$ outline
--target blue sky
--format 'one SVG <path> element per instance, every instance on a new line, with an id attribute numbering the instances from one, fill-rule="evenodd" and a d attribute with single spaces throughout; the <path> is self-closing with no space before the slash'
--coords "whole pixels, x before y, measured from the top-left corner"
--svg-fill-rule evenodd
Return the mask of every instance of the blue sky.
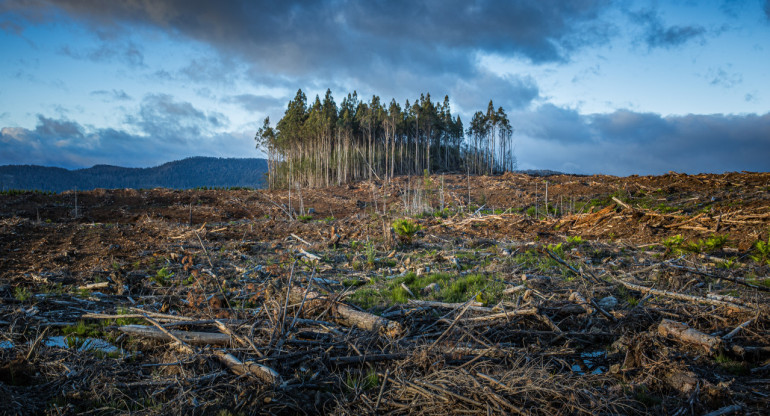
<path id="1" fill-rule="evenodd" d="M 252 138 L 266 115 L 277 121 L 299 87 L 311 97 L 330 88 L 338 102 L 349 92 L 403 102 L 426 92 L 437 98 L 449 95 L 453 110 L 466 122 L 491 99 L 505 108 L 515 129 L 516 153 L 521 168 L 551 169 L 577 173 L 648 174 L 770 170 L 770 0 L 661 1 L 543 0 L 515 1 L 368 1 L 337 0 L 313 2 L 199 1 L 0 0 L 0 130 L 0 164 L 37 164 L 74 168 L 102 164 L 150 166 L 189 156 L 260 157 Z"/>

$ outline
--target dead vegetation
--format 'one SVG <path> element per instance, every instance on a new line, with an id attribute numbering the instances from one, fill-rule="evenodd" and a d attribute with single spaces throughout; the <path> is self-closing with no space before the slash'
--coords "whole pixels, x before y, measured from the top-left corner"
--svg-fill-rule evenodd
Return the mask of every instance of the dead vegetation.
<path id="1" fill-rule="evenodd" d="M 177 413 L 234 414 L 627 414 L 762 414 L 770 401 L 770 338 L 768 334 L 770 174 L 682 175 L 658 177 L 629 178 L 560 176 L 543 178 L 525 176 L 400 178 L 390 185 L 367 183 L 322 190 L 302 190 L 302 203 L 279 191 L 81 191 L 75 218 L 73 194 L 0 196 L 0 330 L 0 413 L 58 414 Z M 391 226 L 401 218 L 415 225 L 410 239 L 401 238 Z"/>

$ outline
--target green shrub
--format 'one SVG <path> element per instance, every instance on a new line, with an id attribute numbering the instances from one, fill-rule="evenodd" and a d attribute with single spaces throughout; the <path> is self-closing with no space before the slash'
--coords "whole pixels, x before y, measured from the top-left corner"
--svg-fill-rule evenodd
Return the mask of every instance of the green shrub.
<path id="1" fill-rule="evenodd" d="M 759 263 L 765 263 L 770 265 L 770 236 L 768 236 L 768 241 L 766 242 L 760 240 L 755 243 L 754 248 L 754 254 L 750 256 L 753 260 Z"/>
<path id="2" fill-rule="evenodd" d="M 416 233 L 423 228 L 418 224 L 409 219 L 398 219 L 393 222 L 392 227 L 396 234 L 398 236 L 402 243 L 411 244 Z"/>
<path id="3" fill-rule="evenodd" d="M 169 280 L 174 274 L 165 267 L 163 267 L 157 271 L 156 275 L 151 278 L 151 280 L 161 286 L 167 286 L 170 284 Z"/>
<path id="4" fill-rule="evenodd" d="M 14 298 L 19 301 L 24 302 L 31 298 L 33 294 L 30 290 L 25 287 L 21 286 L 17 286 L 14 290 Z"/>

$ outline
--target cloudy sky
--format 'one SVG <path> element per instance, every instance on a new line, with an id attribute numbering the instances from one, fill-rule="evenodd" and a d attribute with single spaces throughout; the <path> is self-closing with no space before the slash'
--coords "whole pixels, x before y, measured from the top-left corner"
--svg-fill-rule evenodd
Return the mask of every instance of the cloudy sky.
<path id="1" fill-rule="evenodd" d="M 648 174 L 770 170 L 770 0 L 657 1 L 547 0 L 219 1 L 197 0 L 0 0 L 0 164 L 37 164 L 74 168 L 102 164 L 149 166 L 190 156 L 259 157 L 252 138 L 266 115 L 277 121 L 299 87 L 311 98 L 330 88 L 338 102 L 353 89 L 363 98 L 378 94 L 383 100 L 412 101 L 424 91 L 439 100 L 449 94 L 453 110 L 467 123 L 473 111 L 484 109 L 490 99 L 506 109 L 515 129 L 516 153 L 521 168 L 552 169 L 575 173 Z"/>

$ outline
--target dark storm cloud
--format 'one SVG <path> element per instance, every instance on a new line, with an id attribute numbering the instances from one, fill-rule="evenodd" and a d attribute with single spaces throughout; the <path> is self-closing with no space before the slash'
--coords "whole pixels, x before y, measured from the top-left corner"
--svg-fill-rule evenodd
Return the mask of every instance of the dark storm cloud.
<path id="1" fill-rule="evenodd" d="M 672 170 L 686 173 L 741 171 L 766 171 L 770 170 L 770 113 L 762 115 L 725 115 L 721 114 L 674 116 L 663 117 L 657 114 L 620 110 L 607 114 L 581 115 L 575 110 L 562 108 L 547 104 L 532 112 L 518 113 L 512 118 L 520 141 L 518 157 L 524 167 L 547 168 L 577 173 L 603 173 L 619 175 L 640 174 L 661 174 Z"/>
<path id="2" fill-rule="evenodd" d="M 701 38 L 705 35 L 706 31 L 704 27 L 696 25 L 678 26 L 665 26 L 657 11 L 651 9 L 642 11 L 630 13 L 632 20 L 644 27 L 644 31 L 643 40 L 649 48 L 672 48 L 680 46 L 693 39 Z"/>
<path id="3" fill-rule="evenodd" d="M 235 1 L 221 2 L 181 0 L 104 2 L 100 0 L 17 1 L 9 0 L 5 7 L 22 15 L 34 13 L 47 7 L 60 10 L 103 31 L 120 31 L 136 26 L 152 28 L 205 42 L 224 54 L 233 54 L 260 69 L 296 76 L 311 73 L 316 76 L 356 74 L 363 70 L 381 67 L 404 68 L 421 73 L 467 75 L 475 71 L 475 53 L 479 51 L 524 57 L 536 62 L 566 61 L 573 50 L 587 44 L 606 41 L 607 25 L 599 18 L 608 1 L 599 0 L 564 1 L 558 0 L 490 1 L 481 0 L 365 1 L 332 0 L 323 2 L 285 1 Z"/>

